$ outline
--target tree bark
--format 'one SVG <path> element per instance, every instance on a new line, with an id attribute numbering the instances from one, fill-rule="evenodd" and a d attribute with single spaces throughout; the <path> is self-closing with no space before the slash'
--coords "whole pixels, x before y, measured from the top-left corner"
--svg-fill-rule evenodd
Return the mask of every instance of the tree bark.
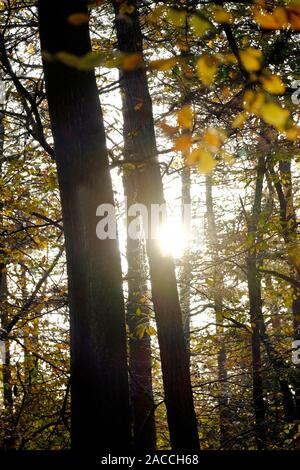
<path id="1" fill-rule="evenodd" d="M 260 344 L 260 334 L 262 330 L 263 316 L 262 308 L 261 285 L 260 275 L 257 264 L 257 234 L 259 218 L 261 213 L 262 194 L 264 177 L 266 168 L 265 157 L 261 155 L 258 160 L 255 192 L 252 213 L 248 225 L 248 238 L 251 245 L 248 252 L 247 259 L 247 276 L 250 310 L 250 318 L 252 330 L 251 342 L 252 354 L 252 369 L 253 391 L 253 401 L 255 417 L 255 433 L 257 449 L 260 450 L 266 448 L 267 434 L 266 423 L 265 419 L 266 415 L 266 405 L 264 399 L 264 395 L 262 375 L 262 366 Z"/>
<path id="2" fill-rule="evenodd" d="M 186 238 L 184 251 L 182 259 L 183 264 L 181 272 L 181 283 L 180 298 L 182 313 L 183 327 L 184 335 L 189 359 L 190 361 L 190 330 L 191 318 L 190 314 L 191 300 L 191 291 L 192 271 L 190 247 L 190 240 Z M 186 164 L 185 158 L 183 158 L 184 167 L 181 174 L 182 192 L 182 223 L 185 224 L 184 229 L 188 235 L 191 229 L 191 223 L 190 225 L 191 215 L 191 173 L 190 169 Z M 188 219 L 188 225 L 185 223 Z M 187 209 L 190 212 L 187 214 Z"/>
<path id="3" fill-rule="evenodd" d="M 207 222 L 207 232 L 212 261 L 214 267 L 213 270 L 214 288 L 213 295 L 215 315 L 217 325 L 218 357 L 217 355 L 218 369 L 219 391 L 218 403 L 219 407 L 220 439 L 220 444 L 222 448 L 229 439 L 228 429 L 229 417 L 228 406 L 229 404 L 226 363 L 227 355 L 225 342 L 224 329 L 222 326 L 224 320 L 223 315 L 223 298 L 222 294 L 223 278 L 219 261 L 218 235 L 217 231 L 212 191 L 213 182 L 211 175 L 206 175 L 206 200 Z"/>
<path id="4" fill-rule="evenodd" d="M 117 240 L 111 239 L 99 240 L 96 235 L 96 209 L 101 203 L 114 205 L 102 114 L 94 71 L 80 71 L 56 61 L 43 60 L 47 97 L 55 148 L 65 236 L 69 290 L 71 339 L 71 429 L 72 447 L 77 450 L 128 450 L 130 445 L 130 429 L 125 320 L 120 259 Z M 81 56 L 91 51 L 88 25 L 74 26 L 68 22 L 69 15 L 76 13 L 87 14 L 86 0 L 62 0 L 58 3 L 51 0 L 38 0 L 38 6 L 41 49 L 51 54 L 61 51 Z"/>
<path id="5" fill-rule="evenodd" d="M 162 256 L 158 241 L 148 236 L 146 244 L 149 263 L 152 288 L 152 296 L 156 318 L 161 359 L 164 388 L 171 444 L 172 450 L 197 450 L 199 446 L 196 417 L 194 411 L 188 358 L 184 338 L 181 311 L 179 303 L 175 273 L 174 262 L 170 256 Z M 137 187 L 137 201 L 145 205 L 151 214 L 151 204 L 164 204 L 163 186 L 157 154 L 152 106 L 145 69 L 141 67 L 131 71 L 122 71 L 121 82 L 123 99 L 124 139 L 124 155 L 126 160 L 144 162 L 136 168 Z M 123 2 L 113 2 L 116 14 L 116 26 L 119 49 L 124 53 L 143 53 L 142 35 L 140 27 L 136 1 L 128 2 L 135 8 L 131 14 L 119 15 L 119 9 Z M 151 216 L 148 223 L 151 234 Z"/>
<path id="6" fill-rule="evenodd" d="M 154 410 L 154 403 L 152 385 L 152 371 L 151 340 L 147 331 L 143 332 L 142 338 L 137 334 L 140 323 L 149 327 L 149 310 L 145 302 L 141 303 L 141 299 L 146 299 L 147 291 L 147 277 L 144 252 L 143 240 L 135 240 L 129 237 L 127 237 L 128 288 L 127 321 L 129 332 L 129 359 L 130 381 L 130 396 L 133 420 L 134 442 L 135 450 L 139 452 L 154 452 L 156 447 L 156 434 Z M 127 200 L 128 207 L 136 202 L 136 192 L 135 171 L 125 172 L 123 179 L 125 196 Z M 131 221 L 132 217 L 127 215 L 127 226 Z M 140 314 L 136 314 L 139 308 Z"/>
<path id="7" fill-rule="evenodd" d="M 280 160 L 279 167 L 280 176 L 276 174 L 272 165 L 269 169 L 271 175 L 274 179 L 274 184 L 279 202 L 281 227 L 282 237 L 286 246 L 288 254 L 288 260 L 292 275 L 299 279 L 300 277 L 300 264 L 297 252 L 299 246 L 297 229 L 298 223 L 293 198 L 293 189 L 291 169 L 291 160 Z M 294 332 L 294 340 L 300 340 L 300 289 L 292 285 L 291 287 L 293 294 L 292 308 Z M 295 385 L 296 418 L 300 420 L 300 366 L 296 364 Z"/>

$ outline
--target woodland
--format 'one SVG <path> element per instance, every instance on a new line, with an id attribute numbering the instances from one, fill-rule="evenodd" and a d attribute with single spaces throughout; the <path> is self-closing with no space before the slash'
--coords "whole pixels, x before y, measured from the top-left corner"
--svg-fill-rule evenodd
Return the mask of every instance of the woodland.
<path id="1" fill-rule="evenodd" d="M 1 0 L 0 5 L 0 450 L 70 450 L 149 453 L 164 450 L 195 453 L 204 450 L 225 451 L 300 450 L 300 54 L 300 0 L 246 0 L 234 1 L 202 0 Z M 147 219 L 126 209 L 138 205 L 145 207 Z M 166 207 L 167 217 L 153 217 L 153 206 Z M 131 237 L 127 227 L 133 223 L 139 226 L 139 237 Z M 115 225 L 117 236 L 108 236 L 109 224 Z M 145 231 L 146 225 L 159 235 L 152 237 Z M 114 208 L 109 216 L 102 206 Z"/>

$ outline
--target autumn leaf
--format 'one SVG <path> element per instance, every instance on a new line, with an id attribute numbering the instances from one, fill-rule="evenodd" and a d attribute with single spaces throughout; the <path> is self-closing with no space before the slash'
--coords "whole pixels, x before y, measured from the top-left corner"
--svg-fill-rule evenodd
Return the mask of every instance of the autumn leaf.
<path id="1" fill-rule="evenodd" d="M 129 4 L 126 0 L 125 2 L 122 2 L 119 9 L 119 14 L 121 15 L 130 14 L 128 15 L 132 14 L 135 9 L 134 5 Z"/>
<path id="2" fill-rule="evenodd" d="M 180 129 L 179 126 L 176 126 L 176 127 L 168 125 L 167 123 L 163 121 L 163 122 L 160 123 L 159 126 L 167 135 L 172 135 L 176 134 L 179 130 Z"/>
<path id="3" fill-rule="evenodd" d="M 45 51 L 44 50 L 43 55 L 44 59 L 49 61 L 54 60 L 58 60 L 66 65 L 76 68 L 79 70 L 91 70 L 102 65 L 109 68 L 114 67 L 118 67 L 122 61 L 122 56 L 115 53 L 109 54 L 103 51 L 97 52 L 89 52 L 83 56 L 78 56 L 62 51 L 52 55 Z"/>
<path id="4" fill-rule="evenodd" d="M 292 29 L 298 31 L 300 30 L 300 5 L 299 5 L 295 3 L 295 4 L 290 5 L 287 9 L 288 19 Z"/>
<path id="5" fill-rule="evenodd" d="M 155 26 L 162 17 L 163 16 L 166 9 L 164 5 L 158 5 L 149 13 L 147 18 L 149 23 Z"/>
<path id="6" fill-rule="evenodd" d="M 243 127 L 244 124 L 248 117 L 248 113 L 246 112 L 241 112 L 235 117 L 231 124 L 234 129 Z"/>
<path id="7" fill-rule="evenodd" d="M 147 324 L 145 323 L 139 324 L 136 328 L 135 332 L 138 339 L 142 339 L 145 335 L 147 331 Z"/>
<path id="8" fill-rule="evenodd" d="M 271 94 L 276 94 L 280 95 L 284 93 L 286 88 L 282 81 L 280 77 L 272 74 L 268 76 L 264 77 L 263 75 L 260 79 L 262 83 L 264 89 Z"/>
<path id="9" fill-rule="evenodd" d="M 285 129 L 286 138 L 291 141 L 294 141 L 300 138 L 300 127 L 296 127 L 298 126 L 290 128 L 286 130 Z"/>
<path id="10" fill-rule="evenodd" d="M 135 105 L 134 108 L 135 111 L 140 111 L 138 110 L 142 109 L 143 105 L 143 100 L 141 99 L 139 99 Z"/>
<path id="11" fill-rule="evenodd" d="M 206 130 L 203 135 L 203 142 L 216 150 L 224 143 L 225 137 L 224 133 L 219 131 L 218 129 L 212 128 L 207 130 Z"/>
<path id="12" fill-rule="evenodd" d="M 175 57 L 171 57 L 173 58 L 164 59 L 160 59 L 152 61 L 149 62 L 149 67 L 153 69 L 155 69 L 159 71 L 167 71 L 171 69 L 175 66 L 177 62 L 177 58 Z"/>
<path id="13" fill-rule="evenodd" d="M 216 58 L 213 56 L 204 55 L 198 60 L 197 65 L 197 72 L 198 76 L 204 85 L 209 86 L 211 86 L 215 79 L 218 69 L 218 64 Z"/>
<path id="14" fill-rule="evenodd" d="M 143 60 L 143 58 L 142 54 L 138 53 L 133 53 L 135 54 L 129 54 L 123 57 L 122 61 L 121 66 L 125 71 L 132 71 L 137 69 L 141 64 Z"/>
<path id="15" fill-rule="evenodd" d="M 88 23 L 89 19 L 89 15 L 84 13 L 75 13 L 70 15 L 69 15 L 67 19 L 68 23 L 74 26 L 80 26 L 86 23 Z"/>
<path id="16" fill-rule="evenodd" d="M 253 48 L 249 47 L 239 52 L 240 59 L 243 66 L 248 72 L 254 72 L 260 70 L 261 66 L 262 53 L 260 50 Z"/>
<path id="17" fill-rule="evenodd" d="M 216 7 L 215 7 L 213 15 L 216 22 L 220 23 L 221 24 L 228 24 L 232 23 L 233 19 L 232 15 L 222 7 L 218 6 Z"/>
<path id="18" fill-rule="evenodd" d="M 244 107 L 246 111 L 251 112 L 255 114 L 259 113 L 265 101 L 265 97 L 263 93 L 261 92 L 256 92 L 252 90 L 247 90 L 244 95 Z"/>
<path id="19" fill-rule="evenodd" d="M 188 157 L 188 164 L 191 165 L 196 165 L 199 171 L 202 173 L 206 174 L 211 172 L 215 167 L 217 163 L 215 159 L 213 157 L 212 153 L 208 150 L 201 143 L 196 149 L 192 151 Z"/>
<path id="20" fill-rule="evenodd" d="M 79 63 L 80 61 L 80 57 L 76 56 L 76 55 L 61 51 L 55 54 L 54 57 L 55 58 L 66 65 L 73 67 L 78 68 Z M 53 60 L 51 56 L 46 52 L 44 50 L 43 54 L 44 60 L 49 60 L 47 61 Z"/>
<path id="21" fill-rule="evenodd" d="M 179 126 L 184 129 L 192 129 L 193 125 L 193 114 L 192 109 L 190 105 L 186 105 L 177 112 L 177 117 Z"/>
<path id="22" fill-rule="evenodd" d="M 207 20 L 203 18 L 199 15 L 193 14 L 195 15 L 192 15 L 189 21 L 191 27 L 196 35 L 200 37 L 204 35 L 211 27 L 211 24 Z"/>
<path id="23" fill-rule="evenodd" d="M 262 28 L 267 29 L 281 29 L 287 26 L 288 22 L 287 14 L 285 9 L 281 7 L 278 7 L 271 13 L 267 11 L 255 8 L 253 10 L 253 15 L 255 20 Z"/>
<path id="24" fill-rule="evenodd" d="M 284 127 L 288 118 L 289 118 L 290 114 L 289 110 L 283 108 L 277 104 L 273 102 L 269 102 L 269 103 L 264 104 L 261 109 L 261 116 L 264 120 L 267 123 L 273 126 L 278 130 L 282 130 Z"/>
<path id="25" fill-rule="evenodd" d="M 174 150 L 177 151 L 185 152 L 186 151 L 191 147 L 192 141 L 192 136 L 190 135 L 180 135 L 175 141 Z"/>
<path id="26" fill-rule="evenodd" d="M 277 7 L 271 12 L 262 9 L 254 8 L 253 11 L 253 15 L 255 20 L 262 28 L 267 29 L 283 29 L 289 26 L 294 30 L 299 31 L 300 29 L 300 5 L 293 3 L 284 8 L 285 7 Z"/>
<path id="27" fill-rule="evenodd" d="M 167 19 L 169 23 L 176 27 L 184 27 L 186 23 L 186 12 L 183 10 L 182 10 L 175 8 L 169 8 L 167 12 Z"/>

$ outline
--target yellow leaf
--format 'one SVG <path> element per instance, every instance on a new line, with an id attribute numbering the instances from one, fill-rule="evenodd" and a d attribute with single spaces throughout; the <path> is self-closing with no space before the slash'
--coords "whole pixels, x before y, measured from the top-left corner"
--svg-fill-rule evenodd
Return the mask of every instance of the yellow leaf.
<path id="1" fill-rule="evenodd" d="M 189 21 L 192 28 L 195 34 L 200 37 L 204 35 L 207 30 L 211 28 L 211 26 L 209 22 L 203 18 L 198 15 L 192 15 Z"/>
<path id="2" fill-rule="evenodd" d="M 192 143 L 192 139 L 191 135 L 180 135 L 175 141 L 174 150 L 184 152 L 190 149 Z"/>
<path id="3" fill-rule="evenodd" d="M 243 127 L 244 124 L 248 117 L 248 113 L 244 112 L 241 112 L 235 117 L 231 124 L 233 128 L 239 128 Z"/>
<path id="4" fill-rule="evenodd" d="M 187 38 L 179 38 L 179 41 L 178 39 L 176 46 L 177 44 L 177 46 L 181 51 L 185 52 L 189 51 L 189 45 L 186 39 Z"/>
<path id="5" fill-rule="evenodd" d="M 150 67 L 157 70 L 162 71 L 167 71 L 171 69 L 175 66 L 177 62 L 177 58 L 175 57 L 171 57 L 173 58 L 166 59 L 162 59 L 151 61 L 149 64 Z"/>
<path id="6" fill-rule="evenodd" d="M 66 52 L 65 52 L 62 51 L 55 54 L 55 58 L 56 58 L 63 63 L 68 66 L 77 68 L 79 64 L 80 60 L 80 57 Z M 47 54 L 47 60 L 50 60 L 50 55 L 48 59 L 48 52 Z M 43 55 L 45 58 L 45 51 Z"/>
<path id="7" fill-rule="evenodd" d="M 137 325 L 135 332 L 138 339 L 142 339 L 145 336 L 147 328 L 147 324 L 139 324 L 141 325 Z"/>
<path id="8" fill-rule="evenodd" d="M 286 88 L 282 81 L 280 77 L 276 75 L 272 75 L 265 77 L 261 77 L 261 81 L 265 90 L 271 94 L 279 94 L 279 95 L 284 93 Z"/>
<path id="9" fill-rule="evenodd" d="M 300 5 L 296 4 L 291 4 L 287 9 L 288 17 L 291 28 L 297 31 L 299 31 L 300 29 Z"/>
<path id="10" fill-rule="evenodd" d="M 163 5 L 159 5 L 156 7 L 149 13 L 147 18 L 149 23 L 154 25 L 158 23 L 159 20 L 163 15 L 165 11 L 165 6 Z"/>
<path id="11" fill-rule="evenodd" d="M 132 54 L 127 55 L 122 59 L 122 63 L 121 65 L 124 71 L 132 71 L 138 68 L 141 64 L 143 60 L 143 58 L 141 54 L 139 53 L 134 53 Z"/>
<path id="12" fill-rule="evenodd" d="M 285 8 L 279 7 L 271 12 L 271 13 L 267 11 L 254 8 L 253 13 L 255 21 L 264 29 L 281 29 L 287 26 L 288 22 Z"/>
<path id="13" fill-rule="evenodd" d="M 300 138 L 300 127 L 292 127 L 294 128 L 287 129 L 285 132 L 287 139 L 291 141 L 294 141 Z"/>
<path id="14" fill-rule="evenodd" d="M 176 134 L 179 130 L 179 126 L 174 127 L 169 125 L 165 122 L 161 122 L 159 125 L 160 128 L 168 135 L 172 135 Z"/>
<path id="15" fill-rule="evenodd" d="M 139 111 L 143 106 L 143 100 L 141 99 L 140 98 L 134 107 L 134 110 L 137 111 Z"/>
<path id="16" fill-rule="evenodd" d="M 147 334 L 150 336 L 155 336 L 157 334 L 156 330 L 153 326 L 149 325 L 146 330 Z"/>
<path id="17" fill-rule="evenodd" d="M 218 149 L 223 143 L 225 139 L 225 135 L 218 130 L 213 128 L 210 129 L 206 130 L 203 135 L 203 141 L 210 146 L 215 148 Z"/>
<path id="18" fill-rule="evenodd" d="M 223 151 L 221 152 L 220 153 L 220 154 L 225 162 L 226 163 L 229 165 L 232 165 L 234 163 L 235 159 L 233 155 L 227 152 Z"/>
<path id="19" fill-rule="evenodd" d="M 184 27 L 186 23 L 186 12 L 183 10 L 178 9 L 174 8 L 169 8 L 167 12 L 167 19 L 169 23 L 176 27 Z"/>
<path id="20" fill-rule="evenodd" d="M 244 106 L 245 110 L 251 112 L 255 114 L 259 114 L 262 107 L 265 101 L 264 93 L 260 92 L 255 92 L 251 90 L 247 90 L 244 95 Z"/>
<path id="21" fill-rule="evenodd" d="M 239 52 L 241 62 L 244 68 L 249 72 L 253 72 L 257 71 L 261 68 L 261 64 L 262 54 L 260 50 L 253 48 L 249 47 L 249 48 Z"/>
<path id="22" fill-rule="evenodd" d="M 75 13 L 70 15 L 69 15 L 67 19 L 68 23 L 69 23 L 74 26 L 80 26 L 86 23 L 88 23 L 89 19 L 89 18 L 88 14 L 82 13 Z"/>
<path id="23" fill-rule="evenodd" d="M 201 145 L 191 152 L 188 158 L 188 162 L 191 166 L 196 164 L 199 171 L 206 174 L 211 172 L 215 167 L 217 163 L 215 159 L 213 157 L 212 153 L 207 150 L 203 145 Z"/>
<path id="24" fill-rule="evenodd" d="M 289 118 L 290 114 L 289 110 L 281 108 L 278 104 L 271 102 L 264 104 L 261 109 L 261 116 L 264 120 L 264 121 L 273 126 L 278 130 L 282 130 L 284 127 L 288 118 Z"/>
<path id="25" fill-rule="evenodd" d="M 233 19 L 231 13 L 227 12 L 224 8 L 219 6 L 220 7 L 216 7 L 214 11 L 214 18 L 216 21 L 217 22 L 222 24 L 226 23 L 229 24 L 231 23 Z"/>
<path id="26" fill-rule="evenodd" d="M 204 85 L 209 86 L 214 82 L 218 69 L 218 64 L 216 59 L 212 56 L 204 55 L 198 60 L 197 65 L 197 72 L 198 76 L 203 83 Z"/>
<path id="27" fill-rule="evenodd" d="M 127 1 L 123 1 L 125 2 L 121 3 L 119 10 L 119 14 L 121 15 L 130 14 L 128 15 L 132 14 L 135 9 L 136 8 L 132 5 L 128 4 L 128 2 Z"/>
<path id="28" fill-rule="evenodd" d="M 177 117 L 179 126 L 184 129 L 192 129 L 193 125 L 193 114 L 192 109 L 190 105 L 186 105 L 177 112 Z"/>

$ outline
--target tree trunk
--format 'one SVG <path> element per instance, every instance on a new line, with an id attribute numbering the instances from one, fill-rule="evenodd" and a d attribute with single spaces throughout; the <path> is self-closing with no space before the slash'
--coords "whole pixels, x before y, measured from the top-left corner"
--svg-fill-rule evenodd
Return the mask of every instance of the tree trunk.
<path id="1" fill-rule="evenodd" d="M 280 178 L 276 175 L 273 167 L 270 168 L 271 175 L 274 179 L 274 185 L 277 193 L 280 210 L 280 217 L 282 236 L 287 249 L 288 257 L 292 276 L 300 280 L 300 267 L 298 251 L 299 251 L 299 246 L 297 230 L 297 217 L 293 200 L 293 190 L 291 168 L 291 160 L 281 160 L 279 163 Z M 291 286 L 293 293 L 292 307 L 294 331 L 294 341 L 300 340 L 300 291 L 296 286 Z M 300 364 L 296 365 L 295 384 L 295 398 L 297 415 L 297 419 L 300 419 Z"/>
<path id="2" fill-rule="evenodd" d="M 257 264 L 257 234 L 259 218 L 261 213 L 262 194 L 265 169 L 265 157 L 260 156 L 258 160 L 257 173 L 254 201 L 251 217 L 248 223 L 248 238 L 251 245 L 248 252 L 247 259 L 247 278 L 249 295 L 250 313 L 250 318 L 252 330 L 251 342 L 252 352 L 252 368 L 253 390 L 253 399 L 255 418 L 255 433 L 257 449 L 260 450 L 266 448 L 267 433 L 265 420 L 266 414 L 266 405 L 264 400 L 264 396 L 262 376 L 262 368 L 260 344 L 260 334 L 262 330 L 263 316 L 262 308 L 261 285 L 260 275 Z"/>
<path id="3" fill-rule="evenodd" d="M 128 450 L 130 443 L 129 399 L 126 354 L 126 335 L 120 259 L 117 240 L 111 239 L 100 240 L 96 235 L 96 209 L 101 203 L 114 205 L 102 114 L 94 71 L 80 71 L 56 61 L 43 60 L 47 97 L 54 141 L 63 216 L 66 249 L 70 308 L 71 344 L 71 429 L 72 447 L 77 450 Z M 61 51 L 81 56 L 91 51 L 88 25 L 75 26 L 68 22 L 69 15 L 76 13 L 87 14 L 86 0 L 62 0 L 58 3 L 51 0 L 39 0 L 38 5 L 41 48 L 51 54 Z"/>
<path id="4" fill-rule="evenodd" d="M 190 327 L 191 319 L 190 315 L 191 297 L 192 265 L 191 264 L 190 242 L 187 238 L 185 241 L 185 247 L 182 259 L 183 260 L 183 264 L 181 272 L 181 282 L 180 299 L 182 311 L 183 328 L 187 351 L 190 360 Z M 184 157 L 183 160 L 185 166 L 182 171 L 181 175 L 182 189 L 182 223 L 185 224 L 184 229 L 189 236 L 191 228 L 190 219 L 191 221 L 191 175 L 190 168 L 185 164 L 186 162 Z M 188 219 L 188 225 L 185 223 Z M 189 210 L 189 214 L 187 214 L 187 210 Z"/>
<path id="5" fill-rule="evenodd" d="M 194 411 L 188 359 L 184 338 L 182 320 L 176 281 L 174 263 L 170 256 L 162 256 L 158 241 L 149 237 L 146 242 L 152 288 L 152 293 L 157 325 L 166 405 L 172 450 L 197 450 L 199 446 L 196 417 Z M 122 71 L 121 82 L 123 99 L 124 139 L 124 155 L 126 160 L 144 162 L 136 168 L 137 188 L 137 201 L 145 205 L 151 214 L 151 204 L 164 204 L 163 186 L 157 154 L 151 98 L 149 94 L 146 72 L 144 68 L 138 68 L 132 71 Z M 136 1 L 129 2 L 135 8 L 131 14 L 118 15 L 122 2 L 113 1 L 116 14 L 116 24 L 119 48 L 123 53 L 137 53 L 142 55 L 143 47 Z M 151 216 L 149 222 L 149 231 L 151 234 Z"/>
<path id="6" fill-rule="evenodd" d="M 139 338 L 138 329 L 141 324 L 149 328 L 149 310 L 145 302 L 147 291 L 147 281 L 143 241 L 134 239 L 127 237 L 128 288 L 127 321 L 129 332 L 129 358 L 130 380 L 130 394 L 133 419 L 134 443 L 135 450 L 139 452 L 153 452 L 156 447 L 156 433 L 154 411 L 154 403 L 152 385 L 152 368 L 151 345 L 150 337 L 147 331 L 143 331 L 143 336 Z M 124 191 L 128 206 L 133 205 L 136 201 L 136 195 L 135 172 L 130 171 L 125 173 L 123 178 L 124 186 Z M 127 226 L 131 221 L 131 217 L 127 215 Z"/>
<path id="7" fill-rule="evenodd" d="M 229 418 L 228 407 L 228 392 L 226 361 L 227 355 L 226 350 L 223 323 L 223 298 L 222 294 L 223 280 L 219 259 L 218 238 L 214 209 L 212 190 L 213 181 L 211 175 L 206 175 L 206 200 L 207 222 L 207 232 L 213 267 L 214 290 L 213 295 L 216 322 L 217 326 L 216 330 L 218 337 L 218 354 L 217 358 L 218 366 L 219 394 L 218 400 L 219 410 L 220 434 L 220 445 L 223 446 L 229 438 L 228 429 Z"/>

